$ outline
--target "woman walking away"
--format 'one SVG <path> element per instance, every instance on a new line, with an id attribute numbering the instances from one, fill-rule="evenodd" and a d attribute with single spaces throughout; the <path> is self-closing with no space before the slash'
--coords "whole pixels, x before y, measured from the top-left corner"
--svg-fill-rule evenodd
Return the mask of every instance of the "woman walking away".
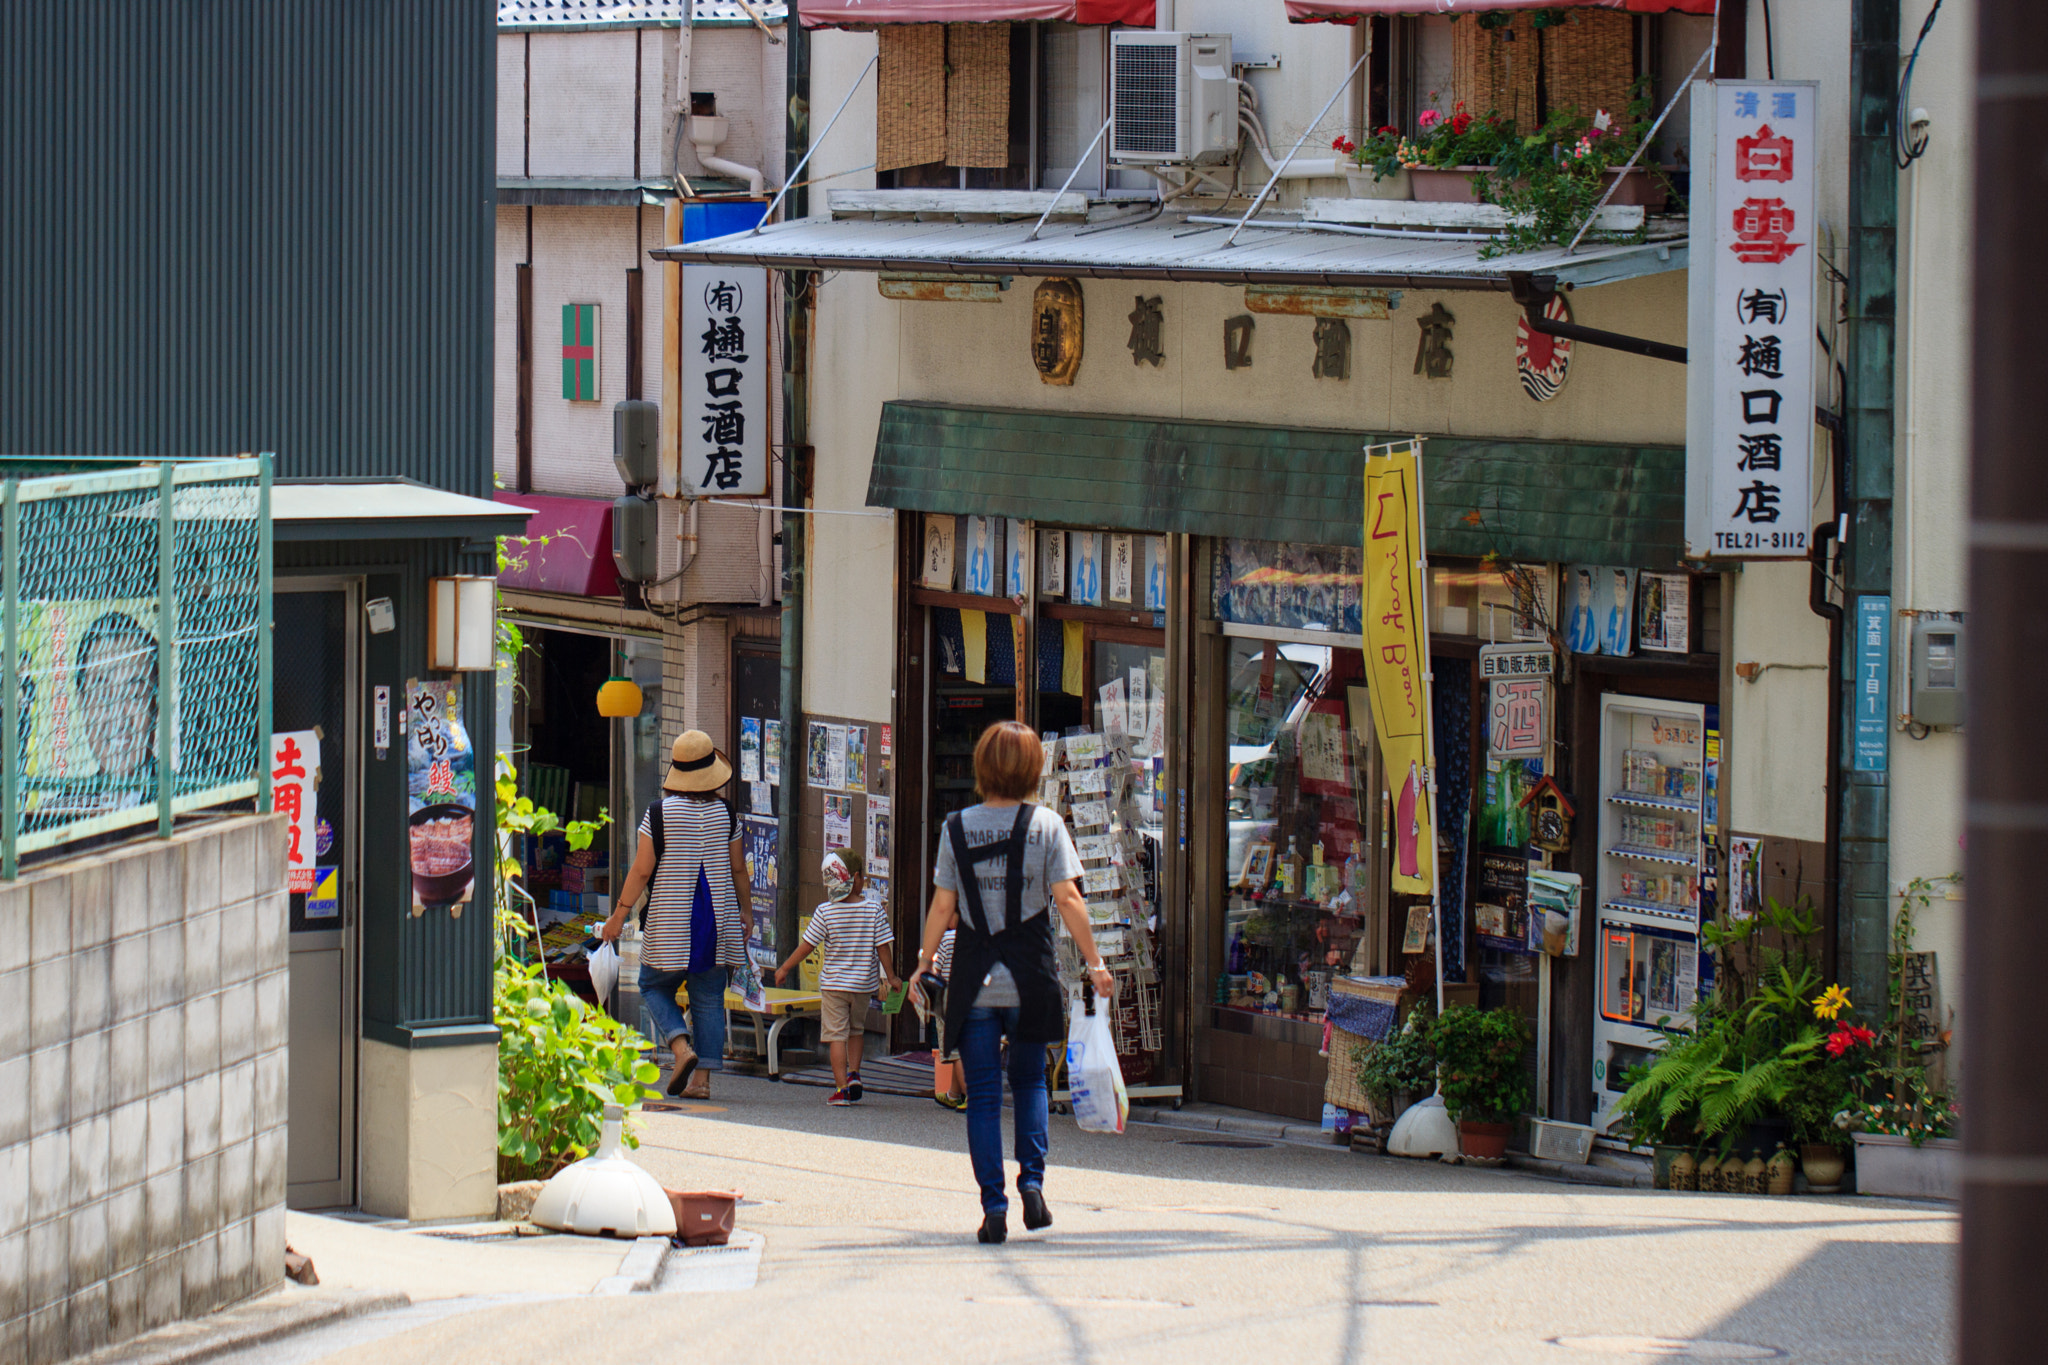
<path id="1" fill-rule="evenodd" d="M 1001 1244 L 1008 1234 L 1001 1133 L 1001 1043 L 1009 1042 L 1009 1078 L 1015 1110 L 1015 1153 L 1026 1229 L 1041 1229 L 1053 1222 L 1042 1192 L 1047 1146 L 1046 1045 L 1064 1040 L 1064 994 L 1058 979 L 1050 908 L 1054 905 L 1087 961 L 1091 982 L 1102 997 L 1111 994 L 1111 977 L 1102 965 L 1077 883 L 1083 868 L 1070 834 L 1058 814 L 1035 803 L 1044 754 L 1038 737 L 1028 726 L 1006 720 L 984 730 L 973 755 L 976 786 L 983 803 L 948 816 L 940 844 L 932 898 L 913 986 L 921 986 L 948 929 L 957 929 L 945 1024 L 966 1068 L 969 1148 L 984 1214 L 978 1241 Z"/>
<path id="2" fill-rule="evenodd" d="M 639 825 L 637 853 L 614 910 L 599 932 L 606 942 L 618 939 L 628 912 L 647 888 L 649 898 L 641 919 L 642 941 L 639 987 L 652 1022 L 675 1062 L 667 1093 L 695 1099 L 709 1098 L 708 1073 L 722 1069 L 725 1025 L 724 998 L 730 968 L 746 965 L 746 944 L 753 931 L 752 901 L 737 890 L 749 884 L 735 806 L 715 794 L 731 780 L 732 766 L 703 732 L 691 730 L 674 740 L 671 769 L 663 783 L 665 795 L 652 804 Z M 675 997 L 686 986 L 690 1017 L 686 1021 Z"/>

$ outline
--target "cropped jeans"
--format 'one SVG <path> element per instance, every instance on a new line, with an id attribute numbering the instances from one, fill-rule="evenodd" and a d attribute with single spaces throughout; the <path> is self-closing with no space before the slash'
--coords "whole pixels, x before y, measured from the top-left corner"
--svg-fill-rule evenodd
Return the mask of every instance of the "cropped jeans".
<path id="1" fill-rule="evenodd" d="M 641 996 L 658 1036 L 665 1045 L 679 1035 L 689 1035 L 700 1059 L 698 1068 L 707 1072 L 722 1070 L 726 1022 L 724 1003 L 729 968 L 720 965 L 694 973 L 683 970 L 664 971 L 642 962 L 639 979 Z M 690 1016 L 687 1020 L 676 1000 L 677 991 L 686 985 Z"/>
<path id="2" fill-rule="evenodd" d="M 976 1006 L 970 1011 L 957 1046 L 966 1073 L 968 1137 L 971 1159 L 985 1214 L 1005 1215 L 1009 1206 L 1005 1191 L 1001 1122 L 1003 1071 L 1000 1054 L 1002 1040 L 1016 1031 L 1019 1008 Z M 1019 1168 L 1018 1190 L 1042 1188 L 1048 1145 L 1048 1098 L 1045 1049 L 1042 1045 L 1011 1042 L 1008 1073 L 1015 1110 L 1014 1149 Z"/>

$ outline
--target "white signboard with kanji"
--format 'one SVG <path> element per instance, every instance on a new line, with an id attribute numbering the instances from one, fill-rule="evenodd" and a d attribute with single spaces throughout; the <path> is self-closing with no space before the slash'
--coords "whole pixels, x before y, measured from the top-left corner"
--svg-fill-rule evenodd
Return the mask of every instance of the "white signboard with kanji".
<path id="1" fill-rule="evenodd" d="M 1820 225 L 1815 201 L 1817 84 L 1813 82 L 1713 82 L 1694 85 L 1690 243 L 1687 477 L 1687 545 L 1693 556 L 1725 558 L 1804 558 L 1813 521 L 1812 480 L 1815 416 L 1815 260 Z"/>
<path id="2" fill-rule="evenodd" d="M 1542 757 L 1550 735 L 1551 679 L 1556 657 L 1550 647 L 1495 643 L 1480 647 L 1480 675 L 1487 685 L 1486 735 L 1489 758 Z"/>
<path id="3" fill-rule="evenodd" d="M 316 868 L 316 842 L 318 826 L 317 791 L 320 760 L 320 730 L 310 729 L 272 734 L 270 755 L 273 809 L 289 818 L 286 836 L 286 863 L 289 892 L 305 894 L 315 890 Z"/>
<path id="4" fill-rule="evenodd" d="M 766 269 L 685 264 L 682 268 L 681 391 L 678 410 L 680 462 L 676 492 L 682 497 L 758 497 L 770 494 L 770 442 L 768 385 L 773 377 L 768 334 L 768 277 Z"/>

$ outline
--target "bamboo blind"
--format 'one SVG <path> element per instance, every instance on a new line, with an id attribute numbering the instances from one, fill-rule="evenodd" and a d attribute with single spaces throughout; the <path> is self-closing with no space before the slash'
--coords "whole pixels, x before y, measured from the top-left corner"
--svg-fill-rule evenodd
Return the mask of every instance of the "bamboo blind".
<path id="1" fill-rule="evenodd" d="M 1472 18 L 1453 24 L 1453 89 L 1474 117 L 1497 113 L 1512 120 L 1520 131 L 1528 132 L 1539 125 L 1536 85 L 1538 47 L 1529 12 L 1516 13 L 1511 26 L 1503 29 L 1482 29 Z"/>
<path id="2" fill-rule="evenodd" d="M 879 45 L 876 168 L 880 172 L 941 161 L 947 152 L 946 84 L 946 26 L 938 24 L 889 25 L 876 30 Z"/>
<path id="3" fill-rule="evenodd" d="M 1010 26 L 1006 23 L 953 23 L 946 25 L 947 71 L 945 98 L 945 161 L 948 166 L 999 169 L 1010 165 L 1009 128 L 1010 102 Z"/>
<path id="4" fill-rule="evenodd" d="M 1541 36 L 1545 113 L 1567 108 L 1587 118 L 1604 109 L 1619 120 L 1626 111 L 1635 74 L 1635 19 L 1630 13 L 1575 11 L 1567 23 L 1544 30 Z"/>

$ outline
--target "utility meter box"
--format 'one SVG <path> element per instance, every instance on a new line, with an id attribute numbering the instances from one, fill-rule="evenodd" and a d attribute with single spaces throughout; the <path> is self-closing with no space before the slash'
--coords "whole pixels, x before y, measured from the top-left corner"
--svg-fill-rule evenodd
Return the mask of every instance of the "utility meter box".
<path id="1" fill-rule="evenodd" d="M 619 577 L 632 583 L 649 583 L 658 577 L 658 504 L 650 499 L 629 494 L 613 500 L 612 521 L 612 553 Z"/>
<path id="2" fill-rule="evenodd" d="M 1915 618 L 1911 636 L 1910 679 L 1910 718 L 1918 724 L 1936 728 L 1961 726 L 1964 722 L 1963 621 Z"/>

